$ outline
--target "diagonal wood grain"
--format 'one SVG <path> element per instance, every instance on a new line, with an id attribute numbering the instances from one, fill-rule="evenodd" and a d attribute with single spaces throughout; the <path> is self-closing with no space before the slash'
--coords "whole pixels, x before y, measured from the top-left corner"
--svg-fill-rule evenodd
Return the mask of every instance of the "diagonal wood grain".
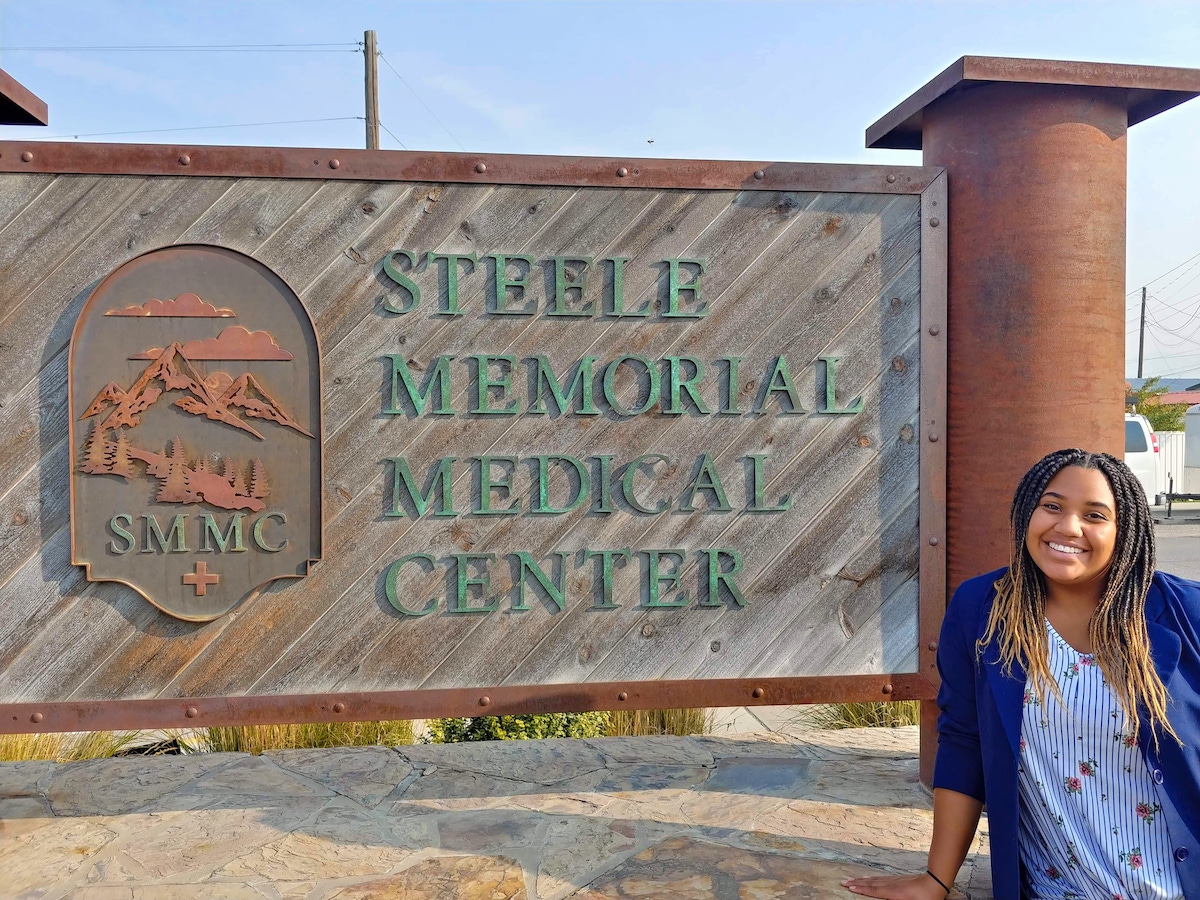
<path id="1" fill-rule="evenodd" d="M 0 175 L 0 424 L 7 436 L 0 459 L 0 701 L 364 690 L 641 679 L 895 672 L 916 670 L 920 277 L 919 197 L 910 196 L 188 178 Z M 68 340 L 79 310 L 95 284 L 114 268 L 150 248 L 180 243 L 213 243 L 255 256 L 289 282 L 308 308 L 321 342 L 325 412 L 325 558 L 304 581 L 273 584 L 221 619 L 200 626 L 170 619 L 123 585 L 87 582 L 70 561 L 66 380 Z M 711 366 L 720 356 L 743 356 L 741 405 L 750 406 L 775 355 L 791 361 L 805 414 L 725 415 L 548 415 L 417 417 L 384 415 L 388 352 L 403 354 L 420 373 L 440 355 L 545 355 L 561 374 L 583 356 L 687 354 Z M 679 495 L 701 453 L 710 453 L 726 481 L 734 511 L 643 515 L 625 507 L 605 516 L 584 508 L 562 516 L 385 518 L 392 457 L 404 455 L 421 474 L 443 455 L 606 454 L 619 466 L 646 451 L 672 460 L 641 484 L 644 497 Z M 535 266 L 526 298 L 540 310 L 529 316 L 486 315 L 486 253 L 625 257 L 626 308 L 654 302 L 661 292 L 661 259 L 705 258 L 703 289 L 710 315 L 693 320 L 546 317 L 543 266 Z M 467 550 L 499 554 L 492 581 L 501 609 L 487 616 L 445 613 L 447 574 L 403 570 L 398 589 L 411 606 L 439 596 L 442 610 L 423 619 L 400 616 L 383 596 L 382 571 L 406 552 L 427 551 L 440 558 Z M 617 572 L 613 609 L 595 609 L 594 563 L 582 561 L 581 550 L 628 547 L 685 547 L 682 582 L 692 606 L 649 610 L 638 557 Z M 400 295 L 381 269 L 382 257 L 396 249 L 479 254 L 478 270 L 461 275 L 462 318 L 437 315 L 437 271 L 421 264 L 413 273 L 425 295 L 419 311 L 396 317 L 383 306 Z M 732 547 L 744 554 L 747 604 L 699 608 L 701 547 Z M 509 553 L 524 550 L 548 567 L 555 550 L 567 553 L 565 610 L 535 591 L 526 610 L 516 610 Z M 766 496 L 793 495 L 786 513 L 746 512 L 744 458 L 768 453 Z M 824 376 L 818 356 L 839 356 L 839 400 L 863 396 L 864 412 L 850 417 L 822 414 Z M 582 303 L 605 303 L 604 268 L 593 266 Z M 454 369 L 453 406 L 463 411 L 473 394 L 463 369 Z M 473 472 L 455 470 L 454 489 L 462 507 L 473 491 Z M 513 498 L 529 506 L 529 468 L 521 465 Z M 715 408 L 718 396 L 708 380 L 704 397 Z"/>

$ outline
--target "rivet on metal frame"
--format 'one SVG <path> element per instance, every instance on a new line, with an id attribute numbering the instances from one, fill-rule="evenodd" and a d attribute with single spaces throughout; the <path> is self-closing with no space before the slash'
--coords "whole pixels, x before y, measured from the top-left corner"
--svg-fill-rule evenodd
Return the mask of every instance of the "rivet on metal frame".
<path id="1" fill-rule="evenodd" d="M 617 699 L 623 702 L 628 699 L 628 694 L 623 691 L 617 695 Z"/>
<path id="2" fill-rule="evenodd" d="M 340 166 L 340 159 L 334 158 L 329 161 L 328 166 L 332 169 L 338 169 Z"/>
<path id="3" fill-rule="evenodd" d="M 893 685 L 889 683 L 882 686 L 882 693 L 889 696 L 893 691 Z"/>
<path id="4" fill-rule="evenodd" d="M 934 546 L 938 546 L 940 542 L 938 536 L 931 536 L 928 540 L 929 545 Z"/>
<path id="5" fill-rule="evenodd" d="M 761 180 L 765 178 L 765 171 L 760 169 L 761 170 L 757 170 L 753 173 L 753 177 L 757 180 Z"/>
<path id="6" fill-rule="evenodd" d="M 937 336 L 940 332 L 940 326 L 936 325 L 931 325 L 928 329 L 929 334 L 933 336 Z"/>
<path id="7" fill-rule="evenodd" d="M 198 708 L 192 707 L 188 707 L 185 711 L 185 716 L 188 718 L 196 718 L 199 714 Z"/>
<path id="8" fill-rule="evenodd" d="M 939 438 L 938 433 L 931 433 L 928 437 L 930 442 L 937 442 Z"/>
<path id="9" fill-rule="evenodd" d="M 765 696 L 765 692 L 763 688 L 759 687 L 755 687 L 752 692 L 752 696 L 757 699 L 761 699 Z"/>
<path id="10" fill-rule="evenodd" d="M 474 169 L 476 173 L 482 174 L 486 172 L 487 168 L 486 164 L 483 162 L 479 162 L 475 165 Z"/>
<path id="11" fill-rule="evenodd" d="M 932 227 L 938 227 L 940 224 L 940 219 L 936 217 L 931 217 L 928 224 Z"/>
<path id="12" fill-rule="evenodd" d="M 480 697 L 478 702 L 480 706 L 484 707 L 489 706 L 491 702 L 490 697 L 484 696 Z"/>
<path id="13" fill-rule="evenodd" d="M 44 715 L 40 712 L 35 712 L 30 716 L 30 721 L 36 724 L 41 723 L 44 719 Z"/>
<path id="14" fill-rule="evenodd" d="M 886 181 L 890 184 L 895 183 L 897 179 L 895 174 L 888 174 L 886 177 Z"/>
<path id="15" fill-rule="evenodd" d="M 339 701 L 332 705 L 332 711 L 339 714 L 345 711 L 345 704 Z"/>
<path id="16" fill-rule="evenodd" d="M 27 163 L 32 161 L 34 157 L 32 151 L 23 151 L 20 157 L 22 161 Z"/>
<path id="17" fill-rule="evenodd" d="M 185 166 L 189 165 L 191 161 L 190 156 L 186 154 L 183 154 L 178 157 L 178 161 L 180 165 Z"/>
<path id="18" fill-rule="evenodd" d="M 936 651 L 938 647 L 938 641 L 932 641 L 927 644 L 928 651 Z"/>
<path id="19" fill-rule="evenodd" d="M 628 169 L 625 167 L 619 167 L 616 171 L 616 175 L 619 177 L 626 177 L 628 174 Z"/>

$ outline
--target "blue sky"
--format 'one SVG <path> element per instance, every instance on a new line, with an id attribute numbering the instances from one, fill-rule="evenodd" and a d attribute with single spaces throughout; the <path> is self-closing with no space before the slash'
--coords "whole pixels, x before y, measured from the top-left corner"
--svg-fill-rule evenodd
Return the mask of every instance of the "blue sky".
<path id="1" fill-rule="evenodd" d="M 203 44 L 357 43 L 365 29 L 376 29 L 385 62 L 379 66 L 383 147 L 431 150 L 919 164 L 918 152 L 865 150 L 864 128 L 964 53 L 1200 67 L 1200 3 L 1194 2 L 772 2 L 372 2 L 170 2 L 43 0 L 35 3 L 1 0 L 0 65 L 49 103 L 52 124 L 37 136 L 101 135 L 88 140 L 336 147 L 363 146 L 362 55 L 352 45 L 327 52 L 94 52 L 11 48 Z M 1127 373 L 1136 370 L 1138 289 L 1149 282 L 1152 296 L 1145 374 L 1200 375 L 1200 109 L 1199 99 L 1131 129 L 1129 144 Z M 339 121 L 137 134 L 111 133 L 316 119 Z M 6 127 L 0 137 L 29 137 L 30 129 Z"/>

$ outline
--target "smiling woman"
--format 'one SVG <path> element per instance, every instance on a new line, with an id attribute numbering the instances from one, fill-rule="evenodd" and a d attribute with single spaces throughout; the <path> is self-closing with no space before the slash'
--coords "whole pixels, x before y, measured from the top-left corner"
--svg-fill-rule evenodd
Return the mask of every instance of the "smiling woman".
<path id="1" fill-rule="evenodd" d="M 973 838 L 984 802 L 988 807 L 994 889 L 997 900 L 1060 898 L 1179 898 L 1200 896 L 1200 704 L 1200 584 L 1156 572 L 1152 523 L 1142 487 L 1124 463 L 1108 455 L 1062 449 L 1043 458 L 1021 479 L 1011 509 L 1010 567 L 964 582 L 948 606 L 939 643 L 939 746 L 934 777 L 934 833 L 925 873 L 852 879 L 844 883 L 854 893 L 881 898 L 941 898 L 946 896 Z"/>

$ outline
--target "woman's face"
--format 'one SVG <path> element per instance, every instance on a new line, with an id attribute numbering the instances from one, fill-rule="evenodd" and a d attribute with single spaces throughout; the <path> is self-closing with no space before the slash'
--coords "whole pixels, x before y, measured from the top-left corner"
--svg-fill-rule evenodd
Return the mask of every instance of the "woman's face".
<path id="1" fill-rule="evenodd" d="M 1117 535 L 1117 517 L 1116 502 L 1107 480 L 1099 470 L 1067 466 L 1052 478 L 1046 487 L 1031 518 L 1026 537 L 1026 547 L 1033 560 L 1050 583 L 1066 587 L 1079 587 L 1093 582 L 1100 588 L 1113 556 Z"/>

